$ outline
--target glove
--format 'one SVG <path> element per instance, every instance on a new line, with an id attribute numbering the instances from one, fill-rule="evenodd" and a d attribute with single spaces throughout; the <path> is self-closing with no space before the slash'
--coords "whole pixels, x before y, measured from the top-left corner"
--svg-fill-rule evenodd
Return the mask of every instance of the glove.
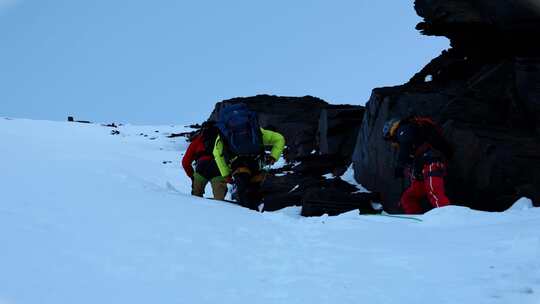
<path id="1" fill-rule="evenodd" d="M 225 182 L 229 184 L 233 184 L 233 179 L 230 175 L 225 177 Z"/>
<path id="2" fill-rule="evenodd" d="M 404 178 L 404 168 L 399 166 L 395 168 L 394 173 L 394 177 L 397 178 Z"/>
<path id="3" fill-rule="evenodd" d="M 266 155 L 268 156 L 265 156 L 265 165 L 271 166 L 272 165 L 276 162 L 276 158 L 275 160 L 274 157 L 270 155 Z"/>

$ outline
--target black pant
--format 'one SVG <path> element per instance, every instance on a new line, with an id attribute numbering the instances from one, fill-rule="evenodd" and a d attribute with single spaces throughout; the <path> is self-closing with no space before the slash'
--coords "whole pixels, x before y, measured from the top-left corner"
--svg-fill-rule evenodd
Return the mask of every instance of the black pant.
<path id="1" fill-rule="evenodd" d="M 258 206 L 260 205 L 262 200 L 261 190 L 261 182 L 252 182 L 252 175 L 245 173 L 239 173 L 234 176 L 234 182 L 236 189 L 236 198 L 240 205 L 253 210 L 258 210 Z"/>
<path id="2" fill-rule="evenodd" d="M 248 158 L 237 158 L 231 165 L 236 192 L 235 199 L 243 206 L 253 210 L 258 210 L 258 207 L 262 200 L 261 189 L 261 183 L 263 178 L 260 164 L 258 159 Z"/>
<path id="3" fill-rule="evenodd" d="M 196 165 L 195 171 L 206 179 L 210 180 L 216 177 L 221 176 L 221 174 L 217 165 L 214 159 L 199 159 L 201 160 L 197 160 Z"/>

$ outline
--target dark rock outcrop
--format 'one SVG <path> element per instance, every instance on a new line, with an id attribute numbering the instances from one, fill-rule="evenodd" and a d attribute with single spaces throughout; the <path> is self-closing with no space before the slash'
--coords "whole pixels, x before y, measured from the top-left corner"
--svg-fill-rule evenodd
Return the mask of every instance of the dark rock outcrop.
<path id="1" fill-rule="evenodd" d="M 282 97 L 266 95 L 252 96 L 254 97 L 236 98 L 223 101 L 216 104 L 215 108 L 210 117 L 211 120 L 217 120 L 223 107 L 231 104 L 244 103 L 252 110 L 258 114 L 259 121 L 262 127 L 277 131 L 281 133 L 285 136 L 287 143 L 287 148 L 284 156 L 291 161 L 301 156 L 308 155 L 317 150 L 317 141 L 318 123 L 321 111 L 328 103 L 320 99 L 311 96 L 299 97 Z"/>
<path id="2" fill-rule="evenodd" d="M 226 100 L 217 104 L 209 119 L 217 120 L 220 112 L 227 104 L 244 103 L 257 114 L 262 127 L 277 131 L 284 135 L 287 145 L 284 155 L 288 163 L 281 169 L 273 170 L 268 176 L 262 186 L 265 206 L 265 210 L 271 211 L 290 206 L 303 206 L 302 214 L 306 216 L 315 216 L 329 213 L 333 215 L 360 208 L 365 212 L 373 212 L 370 202 L 376 197 L 371 194 L 357 194 L 358 189 L 339 178 L 328 179 L 322 176 L 330 173 L 336 176 L 342 175 L 350 164 L 358 131 L 360 127 L 364 111 L 364 107 L 347 105 L 330 105 L 325 101 L 311 96 L 299 97 L 282 97 L 266 95 L 260 95 L 252 97 L 238 98 Z"/>
<path id="3" fill-rule="evenodd" d="M 371 202 L 378 201 L 380 200 L 378 193 L 349 193 L 334 187 L 328 188 L 323 186 L 319 188 L 312 188 L 307 191 L 302 198 L 302 216 L 320 216 L 326 214 L 331 216 L 338 215 L 342 213 L 354 210 L 359 210 L 361 214 L 374 214 L 379 213 L 379 210 L 374 209 Z"/>
<path id="4" fill-rule="evenodd" d="M 251 97 L 242 97 L 225 100 L 217 104 L 209 119 L 216 121 L 222 108 L 230 104 L 245 103 L 250 109 L 258 114 L 259 121 L 262 127 L 277 131 L 284 135 L 287 145 L 284 155 L 289 162 L 303 159 L 312 155 L 327 155 L 335 156 L 333 160 L 345 165 L 350 163 L 356 137 L 363 115 L 364 110 L 363 106 L 341 105 L 331 105 L 320 99 L 312 96 L 296 97 L 286 97 L 266 95 L 259 95 Z"/>
<path id="5" fill-rule="evenodd" d="M 364 108 L 359 106 L 345 105 L 329 105 L 323 108 L 320 115 L 318 131 L 318 150 L 320 155 L 330 155 L 343 162 L 344 166 L 350 163 L 352 154 L 354 150 L 357 135 L 362 119 L 364 112 Z"/>
<path id="6" fill-rule="evenodd" d="M 522 56 L 533 54 L 538 50 L 538 46 L 532 47 L 540 33 L 540 3 L 536 0 L 415 0 L 416 13 L 425 19 L 417 25 L 417 29 L 426 35 L 444 36 L 449 38 L 453 47 L 465 50 L 471 53 L 483 54 L 485 50 L 500 52 L 516 53 Z M 483 55 L 489 56 L 489 52 Z"/>
<path id="7" fill-rule="evenodd" d="M 430 62 L 405 85 L 395 87 L 375 89 L 367 105 L 353 158 L 356 179 L 370 190 L 383 192 L 385 210 L 398 213 L 397 202 L 407 182 L 393 179 L 392 168 L 396 156 L 381 137 L 382 127 L 386 120 L 393 117 L 405 117 L 412 114 L 432 116 L 443 128 L 446 135 L 455 148 L 456 155 L 449 165 L 449 175 L 447 179 L 447 191 L 453 202 L 484 210 L 499 211 L 507 208 L 520 196 L 527 196 L 538 204 L 540 200 L 540 54 L 534 41 L 539 35 L 538 10 L 527 9 L 536 1 L 498 1 L 494 0 L 456 1 L 417 0 L 415 6 L 418 12 L 425 20 L 417 26 L 426 34 L 447 36 L 452 42 L 452 48 Z"/>
<path id="8" fill-rule="evenodd" d="M 336 215 L 353 210 L 358 209 L 363 213 L 377 213 L 371 203 L 380 201 L 379 193 L 357 193 L 358 189 L 354 186 L 343 180 L 339 177 L 333 178 L 328 178 L 318 175 L 306 174 L 299 172 L 295 172 L 293 167 L 293 171 L 276 170 L 282 173 L 274 172 L 270 174 L 262 185 L 263 202 L 265 202 L 265 211 L 273 211 L 292 206 L 302 206 L 301 215 L 306 216 Z"/>

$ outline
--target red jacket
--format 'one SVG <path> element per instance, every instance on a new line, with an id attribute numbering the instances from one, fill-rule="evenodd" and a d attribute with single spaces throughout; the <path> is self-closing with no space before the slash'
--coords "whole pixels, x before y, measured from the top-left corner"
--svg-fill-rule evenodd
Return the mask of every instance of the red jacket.
<path id="1" fill-rule="evenodd" d="M 188 177 L 193 178 L 194 170 L 192 166 L 193 161 L 203 160 L 205 159 L 209 160 L 213 159 L 213 156 L 206 153 L 203 137 L 199 135 L 199 136 L 195 137 L 189 146 L 182 160 L 182 165 Z"/>

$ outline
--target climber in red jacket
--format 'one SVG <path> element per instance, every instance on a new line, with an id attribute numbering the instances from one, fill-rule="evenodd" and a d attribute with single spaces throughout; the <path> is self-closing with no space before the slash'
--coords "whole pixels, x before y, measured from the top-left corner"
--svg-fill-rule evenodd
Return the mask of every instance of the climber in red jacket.
<path id="1" fill-rule="evenodd" d="M 193 139 L 186 152 L 182 160 L 182 165 L 186 173 L 192 181 L 192 195 L 203 197 L 206 185 L 210 182 L 215 200 L 223 200 L 227 192 L 227 186 L 225 180 L 222 176 L 214 159 L 213 152 L 215 142 L 218 135 L 218 130 L 213 122 L 205 122 L 202 126 L 199 134 Z M 195 161 L 195 170 L 192 166 Z"/>
<path id="2" fill-rule="evenodd" d="M 406 171 L 411 180 L 411 184 L 402 195 L 400 205 L 406 214 L 416 214 L 423 213 L 420 202 L 426 196 L 433 207 L 441 207 L 449 205 L 450 201 L 445 193 L 444 179 L 446 175 L 447 161 L 452 157 L 453 149 L 444 137 L 439 126 L 435 124 L 431 118 L 425 117 L 412 116 L 405 119 L 390 119 L 383 128 L 383 135 L 384 139 L 393 143 L 399 150 L 398 160 L 395 169 L 395 178 L 403 178 Z"/>

